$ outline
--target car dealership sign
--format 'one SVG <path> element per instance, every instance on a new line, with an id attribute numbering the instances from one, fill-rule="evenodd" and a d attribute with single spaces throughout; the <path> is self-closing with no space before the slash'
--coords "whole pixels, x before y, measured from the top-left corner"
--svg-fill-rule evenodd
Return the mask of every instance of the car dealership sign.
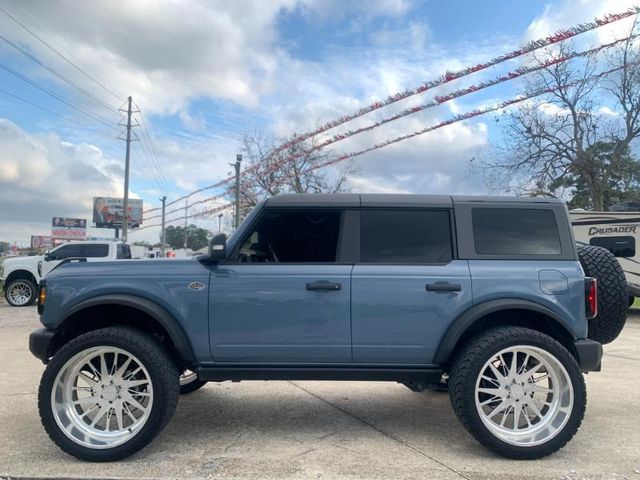
<path id="1" fill-rule="evenodd" d="M 58 217 L 53 217 L 52 222 L 51 237 L 55 239 L 61 239 L 84 240 L 86 237 L 86 231 L 87 223 L 86 219 Z"/>

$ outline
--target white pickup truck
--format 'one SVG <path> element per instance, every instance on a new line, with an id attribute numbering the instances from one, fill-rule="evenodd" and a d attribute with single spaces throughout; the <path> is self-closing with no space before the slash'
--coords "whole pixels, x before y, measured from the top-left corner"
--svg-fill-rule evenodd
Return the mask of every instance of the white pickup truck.
<path id="1" fill-rule="evenodd" d="M 42 278 L 62 261 L 68 258 L 84 258 L 88 261 L 106 261 L 131 258 L 131 251 L 129 245 L 123 242 L 107 241 L 83 241 L 66 243 L 52 250 L 44 255 L 7 258 L 0 267 L 0 280 L 4 280 L 4 292 L 6 300 L 11 306 L 24 306 L 31 305 L 36 299 L 39 283 Z"/>

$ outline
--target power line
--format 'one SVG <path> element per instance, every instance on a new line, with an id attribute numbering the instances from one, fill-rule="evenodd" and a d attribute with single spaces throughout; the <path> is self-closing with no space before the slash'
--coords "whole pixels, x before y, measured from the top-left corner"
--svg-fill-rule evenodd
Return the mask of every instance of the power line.
<path id="1" fill-rule="evenodd" d="M 37 58 L 1 34 L 0 35 L 0 39 L 4 41 L 18 51 L 48 71 L 52 74 L 77 90 L 105 108 L 113 112 L 117 113 L 117 110 L 113 106 L 109 105 L 94 95 L 63 75 L 60 74 L 50 67 L 45 64 Z"/>
<path id="2" fill-rule="evenodd" d="M 117 131 L 119 131 L 114 125 L 110 124 L 83 108 L 67 100 L 52 90 L 45 87 L 33 80 L 11 68 L 0 63 L 0 68 L 1 68 L 35 87 L 45 93 L 55 98 L 61 102 L 66 104 L 71 107 L 107 127 Z"/>
<path id="3" fill-rule="evenodd" d="M 2 12 L 34 37 L 40 42 L 63 59 L 77 70 L 82 73 L 110 94 L 120 101 L 124 100 L 112 90 L 99 81 L 97 79 L 73 62 L 53 46 L 30 29 L 20 21 L 0 6 L 0 12 Z M 19 12 L 24 16 L 28 18 L 27 16 L 13 5 L 12 5 L 15 10 Z"/>
<path id="4" fill-rule="evenodd" d="M 12 97 L 20 101 L 30 105 L 40 110 L 50 114 L 68 122 L 70 122 L 83 127 L 86 127 L 86 124 L 84 124 L 71 118 L 63 116 L 58 113 L 41 106 L 33 102 L 18 95 L 12 93 L 4 89 L 0 88 L 0 92 Z M 112 139 L 115 137 L 105 132 L 91 128 L 89 130 L 96 133 L 103 135 Z"/>
<path id="5" fill-rule="evenodd" d="M 140 107 L 136 103 L 136 107 L 140 113 L 141 125 L 141 130 L 143 139 L 147 142 L 147 146 L 151 153 L 151 160 L 154 164 L 156 170 L 163 185 L 164 185 L 163 189 L 167 194 L 168 187 L 168 183 L 162 169 L 160 161 L 151 136 L 150 130 L 146 121 L 145 116 Z"/>
<path id="6" fill-rule="evenodd" d="M 281 151 L 307 139 L 379 109 L 434 88 L 516 58 L 548 46 L 556 44 L 582 34 L 640 13 L 640 7 L 632 7 L 624 12 L 606 15 L 590 22 L 559 31 L 544 38 L 529 42 L 518 49 L 502 55 L 485 62 L 453 72 L 447 72 L 437 79 L 425 82 L 419 87 L 395 94 L 382 101 L 378 101 L 362 108 L 353 114 L 344 116 L 326 123 L 313 131 L 298 135 L 291 140 L 280 145 L 270 152 L 265 161 Z M 166 204 L 168 206 L 201 192 L 223 186 L 233 180 L 236 176 L 230 176 L 211 185 L 203 187 L 180 197 Z M 251 169 L 245 169 L 241 174 L 245 174 Z M 341 139 L 340 135 L 336 135 L 337 141 Z M 157 210 L 151 209 L 146 212 Z M 258 168 L 257 164 L 254 168 Z"/>

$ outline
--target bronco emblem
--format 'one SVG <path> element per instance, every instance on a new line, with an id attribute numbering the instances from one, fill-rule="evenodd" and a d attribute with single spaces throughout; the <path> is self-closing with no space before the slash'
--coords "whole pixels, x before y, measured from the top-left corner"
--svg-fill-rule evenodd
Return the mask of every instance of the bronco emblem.
<path id="1" fill-rule="evenodd" d="M 207 286 L 197 281 L 195 281 L 188 284 L 188 288 L 193 289 L 191 290 L 200 291 L 202 290 Z"/>

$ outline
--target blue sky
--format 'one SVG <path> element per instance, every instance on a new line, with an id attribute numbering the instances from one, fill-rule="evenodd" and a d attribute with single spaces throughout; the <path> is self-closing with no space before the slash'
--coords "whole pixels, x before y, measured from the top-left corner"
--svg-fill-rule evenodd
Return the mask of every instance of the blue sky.
<path id="1" fill-rule="evenodd" d="M 84 2 L 0 0 L 0 34 L 10 41 L 111 108 L 100 105 L 0 39 L 0 65 L 19 73 L 101 120 L 84 115 L 0 67 L 0 239 L 27 243 L 30 234 L 47 234 L 51 215 L 88 217 L 93 195 L 121 195 L 124 143 L 118 139 L 118 109 L 130 94 L 144 115 L 157 159 L 137 142 L 132 149 L 131 193 L 154 207 L 163 193 L 172 199 L 227 176 L 244 130 L 261 129 L 278 137 L 306 130 L 405 88 L 412 88 L 445 72 L 495 57 L 525 42 L 606 13 L 622 11 L 634 1 L 485 1 L 373 0 L 171 1 Z M 444 193 L 486 193 L 487 187 L 468 169 L 468 159 L 481 154 L 501 135 L 491 117 L 468 121 L 358 158 L 359 173 L 349 180 L 353 191 Z M 515 81 L 475 94 L 337 144 L 333 150 L 346 153 L 426 126 L 462 111 L 515 96 L 523 86 Z M 432 93 L 412 98 L 354 123 L 358 126 L 431 98 Z M 589 47 L 629 29 L 621 24 L 586 35 L 579 41 Z M 450 88 L 466 86 L 522 65 L 526 58 L 452 84 Z M 7 16 L 8 12 L 79 67 L 71 66 Z M 158 229 L 151 228 L 133 235 L 132 239 L 157 241 Z M 214 228 L 218 220 L 197 219 L 199 226 Z M 45 112 L 10 95 L 19 96 L 51 112 Z M 94 82 L 81 69 L 117 95 Z M 214 192 L 193 196 L 194 202 Z M 112 231 L 93 231 L 106 236 Z"/>

